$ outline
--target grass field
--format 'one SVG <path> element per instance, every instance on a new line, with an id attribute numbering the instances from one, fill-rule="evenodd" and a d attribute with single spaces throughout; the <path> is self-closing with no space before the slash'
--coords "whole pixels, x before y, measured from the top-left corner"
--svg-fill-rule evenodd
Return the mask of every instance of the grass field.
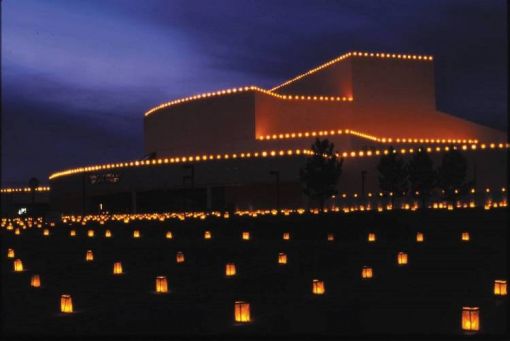
<path id="1" fill-rule="evenodd" d="M 1 231 L 2 273 L 2 328 L 5 335 L 144 335 L 243 336 L 258 335 L 285 336 L 299 335 L 328 336 L 397 334 L 460 335 L 462 306 L 480 307 L 480 334 L 502 334 L 507 332 L 507 299 L 498 299 L 493 295 L 494 279 L 507 279 L 507 230 L 508 218 L 506 210 L 457 210 L 452 212 L 442 211 L 306 215 L 196 220 L 95 225 L 50 227 L 50 236 L 43 236 L 43 229 L 34 228 L 24 231 L 18 236 L 5 229 Z M 237 299 L 250 302 L 252 322 L 237 325 L 234 320 L 234 303 Z M 59 312 L 61 294 L 71 294 L 74 306 L 74 314 L 63 314 Z M 13 272 L 13 260 L 6 257 L 8 248 L 13 248 L 26 267 L 22 273 Z M 155 294 L 155 278 L 159 275 L 167 276 L 170 293 Z M 325 295 L 312 295 L 312 279 L 324 280 Z M 225 265 L 228 261 L 236 264 L 237 276 L 230 278 L 225 277 Z M 361 270 L 365 264 L 374 269 L 374 279 L 361 280 Z M 397 254 L 400 250 L 409 253 L 409 264 L 397 266 Z M 112 276 L 113 264 L 121 260 L 125 273 L 120 276 Z M 40 274 L 42 288 L 30 288 L 31 274 Z M 288 254 L 288 264 L 282 265 L 277 263 L 279 251 Z M 185 253 L 185 263 L 176 264 L 177 251 Z M 86 250 L 93 250 L 94 262 L 85 262 Z M 470 242 L 461 242 L 462 231 L 469 231 Z M 424 232 L 424 243 L 416 243 L 417 231 Z M 251 231 L 251 240 L 241 240 L 242 231 Z M 368 232 L 376 233 L 376 242 L 367 243 Z M 132 235 L 135 229 L 141 230 L 141 238 L 135 240 Z M 204 240 L 204 230 L 212 231 L 212 239 Z M 113 235 L 110 239 L 104 237 L 104 229 L 110 229 Z M 173 240 L 165 239 L 166 231 L 173 231 Z M 327 233 L 335 233 L 335 241 L 327 241 Z M 77 229 L 76 237 L 69 237 L 70 228 Z M 88 229 L 96 230 L 93 238 L 87 237 Z M 281 239 L 284 232 L 290 232 L 290 240 Z"/>

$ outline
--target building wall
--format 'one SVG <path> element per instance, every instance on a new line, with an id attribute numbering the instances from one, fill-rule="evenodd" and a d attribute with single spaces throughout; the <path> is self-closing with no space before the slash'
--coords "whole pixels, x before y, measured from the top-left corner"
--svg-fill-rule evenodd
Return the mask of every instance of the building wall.
<path id="1" fill-rule="evenodd" d="M 325 102 L 294 100 L 283 100 L 267 95 L 257 93 L 255 98 L 256 126 L 255 135 L 257 137 L 274 134 L 311 131 L 338 129 L 343 129 L 347 128 L 351 125 L 352 111 L 353 106 L 352 102 L 339 102 L 323 101 Z"/>
<path id="2" fill-rule="evenodd" d="M 279 88 L 274 91 L 283 94 L 316 95 L 318 95 L 354 97 L 353 84 L 353 79 L 352 58 L 348 58 L 340 62 L 333 64 L 328 67 Z"/>
<path id="3" fill-rule="evenodd" d="M 314 105 L 304 105 L 308 113 L 308 130 L 333 129 L 350 129 L 381 137 L 402 138 L 425 138 L 478 139 L 485 142 L 506 141 L 507 136 L 504 132 L 486 127 L 436 110 L 433 61 L 385 58 L 351 57 L 275 90 L 280 93 L 315 94 L 337 96 L 343 96 L 347 91 L 355 98 L 347 107 L 331 103 Z M 256 112 L 260 115 L 268 116 L 264 122 L 264 126 L 271 126 L 274 115 L 276 128 L 270 130 L 275 133 L 287 132 L 279 117 L 275 112 L 285 112 L 285 109 L 276 108 L 270 111 L 260 106 L 270 114 Z M 327 122 L 320 116 L 326 110 L 322 107 L 334 107 L 338 115 L 330 115 Z M 292 126 L 294 122 L 288 122 L 287 125 Z M 320 118 L 315 120 L 318 112 Z M 338 84 L 349 84 L 342 87 Z M 296 110 L 292 107 L 291 112 Z"/>
<path id="4" fill-rule="evenodd" d="M 353 91 L 356 107 L 368 106 L 373 108 L 384 107 L 389 107 L 396 110 L 407 111 L 417 111 L 422 112 L 435 110 L 435 99 L 434 70 L 432 61 L 390 59 L 370 58 L 361 57 L 352 59 Z M 372 115 L 379 115 L 376 111 Z"/>
<path id="5" fill-rule="evenodd" d="M 35 192 L 34 197 L 34 204 L 32 204 L 32 193 L 28 192 L 13 193 L 1 193 L 0 196 L 0 216 L 4 217 L 7 216 L 18 216 L 18 210 L 22 208 L 26 208 L 29 214 L 39 214 L 41 215 L 48 211 L 49 203 L 50 203 L 49 196 L 49 191 L 42 191 L 40 192 Z"/>
<path id="6" fill-rule="evenodd" d="M 131 210 L 154 208 L 172 210 L 176 208 L 186 209 L 190 201 L 199 208 L 265 208 L 273 206 L 274 178 L 269 171 L 279 171 L 282 191 L 282 207 L 306 207 L 307 203 L 300 190 L 299 173 L 305 162 L 305 156 L 241 158 L 239 153 L 303 149 L 309 149 L 316 137 L 305 138 L 258 140 L 260 136 L 349 129 L 382 138 L 478 139 L 482 142 L 506 142 L 506 134 L 436 110 L 433 61 L 429 60 L 396 59 L 363 57 L 349 57 L 277 89 L 278 94 L 317 96 L 353 97 L 352 101 L 284 99 L 254 89 L 241 92 L 193 100 L 155 111 L 144 119 L 145 153 L 156 152 L 157 157 L 173 157 L 213 155 L 238 153 L 239 157 L 205 162 L 193 162 L 194 184 L 190 183 L 190 168 L 181 164 L 166 164 L 117 169 L 109 172 L 120 178 L 117 183 L 90 184 L 87 175 L 74 175 L 57 178 L 52 181 L 51 201 L 57 211 L 80 213 L 84 206 L 88 212 L 100 202 L 122 203 Z M 468 180 L 472 179 L 476 163 L 478 188 L 506 186 L 507 150 L 466 151 L 470 166 Z M 361 172 L 366 170 L 366 192 L 378 192 L 377 157 L 347 157 L 344 162 L 343 172 L 338 185 L 339 193 L 361 192 Z M 387 144 L 346 134 L 327 137 L 339 152 L 388 148 Z M 431 153 L 437 167 L 442 153 Z M 397 149 L 406 145 L 396 144 Z"/>
<path id="7" fill-rule="evenodd" d="M 363 106 L 356 106 L 351 129 L 362 131 L 368 134 L 382 137 L 401 138 L 430 138 L 453 139 L 477 139 L 481 142 L 504 142 L 508 139 L 504 132 L 490 128 L 444 113 L 436 111 L 401 110 L 385 106 L 379 106 L 373 107 L 369 105 Z"/>
<path id="8" fill-rule="evenodd" d="M 504 132 L 489 128 L 436 110 L 433 61 L 419 60 L 361 57 L 350 57 L 320 70 L 276 90 L 279 94 L 293 94 L 339 96 L 354 96 L 353 102 L 333 101 L 285 100 L 256 90 L 195 100 L 158 110 L 144 119 L 145 153 L 156 152 L 158 156 L 178 156 L 249 152 L 260 151 L 262 146 L 268 150 L 277 148 L 281 143 L 274 141 L 265 141 L 263 145 L 256 141 L 257 137 L 270 135 L 311 131 L 348 129 L 383 138 L 410 138 L 477 139 L 481 142 L 497 142 L 506 141 L 507 137 Z M 303 141 L 291 140 L 285 145 L 296 148 L 303 146 Z M 339 149 L 345 150 L 352 144 L 342 145 L 342 141 L 352 141 L 339 138 L 336 142 Z"/>
<path id="9" fill-rule="evenodd" d="M 233 94 L 198 100 L 192 102 L 175 105 L 157 111 L 144 119 L 144 147 L 145 153 L 156 152 L 158 156 L 173 155 L 171 156 L 204 153 L 219 153 L 245 151 L 253 140 L 255 128 L 254 107 L 254 92 L 246 92 L 245 93 Z"/>
<path id="10" fill-rule="evenodd" d="M 373 149 L 382 149 L 386 148 L 390 145 L 375 142 L 349 134 L 343 134 L 341 135 L 319 136 L 313 137 L 289 139 L 265 140 L 261 140 L 257 141 L 258 149 L 265 150 L 287 150 L 304 149 L 309 150 L 316 140 L 316 138 L 327 139 L 334 144 L 334 150 L 341 152 L 346 152 Z"/>
<path id="11" fill-rule="evenodd" d="M 284 94 L 311 94 L 335 96 L 345 96 L 354 97 L 355 105 L 389 105 L 393 107 L 411 108 L 421 111 L 435 110 L 435 94 L 433 62 L 428 60 L 408 60 L 389 58 L 359 57 L 349 57 L 275 90 L 276 92 Z"/>
<path id="12" fill-rule="evenodd" d="M 436 110 L 433 61 L 358 58 L 353 60 L 353 88 L 355 99 L 353 106 L 354 118 L 353 129 L 358 129 L 372 135 L 396 138 L 401 137 L 461 139 L 478 139 L 484 142 L 506 141 L 506 135 L 502 132 Z"/>
<path id="13" fill-rule="evenodd" d="M 193 187 L 189 179 L 182 180 L 192 172 L 181 164 L 173 164 L 127 168 L 109 171 L 118 174 L 120 180 L 114 184 L 91 184 L 87 181 L 83 192 L 83 178 L 80 174 L 57 178 L 51 181 L 51 204 L 53 210 L 66 213 L 81 213 L 83 194 L 85 192 L 87 212 L 96 212 L 98 202 L 108 203 L 108 196 L 117 196 L 116 202 L 120 201 L 127 205 L 120 211 L 129 211 L 135 207 L 147 209 L 151 207 L 165 211 L 177 210 L 188 207 L 185 201 L 191 201 L 195 196 L 200 209 L 226 209 L 275 208 L 275 178 L 269 171 L 278 171 L 280 175 L 281 191 L 281 207 L 307 207 L 308 201 L 302 193 L 299 178 L 299 170 L 305 165 L 306 157 L 300 155 L 292 157 L 275 157 L 219 160 L 193 163 L 195 178 Z M 471 180 L 475 177 L 474 170 L 476 168 L 477 189 L 507 187 L 507 150 L 464 151 L 468 164 L 468 174 L 466 180 Z M 380 157 L 347 157 L 344 161 L 338 187 L 339 193 L 361 193 L 361 172 L 366 170 L 366 192 L 379 193 L 377 165 Z M 435 168 L 439 166 L 443 153 L 431 153 Z M 134 204 L 132 200 L 137 200 L 139 204 Z M 110 209 L 105 203 L 105 209 Z"/>

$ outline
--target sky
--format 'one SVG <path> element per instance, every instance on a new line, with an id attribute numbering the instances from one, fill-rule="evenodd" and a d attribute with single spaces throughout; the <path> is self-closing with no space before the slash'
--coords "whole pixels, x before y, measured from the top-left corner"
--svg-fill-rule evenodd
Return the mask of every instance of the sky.
<path id="1" fill-rule="evenodd" d="M 29 178 L 35 176 L 45 185 L 51 172 L 84 165 L 131 160 L 143 157 L 143 112 L 157 104 L 188 95 L 237 86 L 254 85 L 269 88 L 348 51 L 396 52 L 434 55 L 437 109 L 495 128 L 507 130 L 507 5 L 505 0 L 308 0 L 210 0 L 1 0 L 1 75 L 2 95 L 1 156 L 2 186 L 26 186 Z"/>

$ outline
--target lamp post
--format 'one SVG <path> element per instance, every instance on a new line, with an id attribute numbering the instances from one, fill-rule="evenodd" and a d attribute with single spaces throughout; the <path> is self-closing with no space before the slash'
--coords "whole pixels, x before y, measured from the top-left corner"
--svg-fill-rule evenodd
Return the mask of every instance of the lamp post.
<path id="1" fill-rule="evenodd" d="M 477 202 L 476 194 L 477 184 L 477 169 L 476 162 L 477 161 L 473 160 L 473 182 L 472 189 L 473 187 L 475 189 L 475 193 L 473 193 L 473 200 L 475 203 L 476 206 Z"/>
<path id="2" fill-rule="evenodd" d="M 194 186 L 194 165 L 192 164 L 188 165 L 184 165 L 183 168 L 184 169 L 189 169 L 190 171 L 190 175 L 184 176 L 183 179 L 183 183 L 187 180 L 189 179 L 191 183 L 191 187 L 193 190 Z"/>
<path id="3" fill-rule="evenodd" d="M 132 185 L 130 190 L 131 204 L 131 213 L 137 214 L 137 195 L 136 191 Z"/>
<path id="4" fill-rule="evenodd" d="M 84 172 L 82 174 L 82 196 L 82 216 L 85 216 L 86 214 L 86 180 L 87 174 L 88 173 Z"/>
<path id="5" fill-rule="evenodd" d="M 275 170 L 273 170 L 269 172 L 270 175 L 274 175 L 275 176 L 276 184 L 276 208 L 279 212 L 280 206 L 280 184 L 280 172 Z"/>
<path id="6" fill-rule="evenodd" d="M 192 164 L 188 165 L 184 165 L 183 168 L 184 169 L 189 169 L 191 174 L 183 176 L 183 186 L 185 186 L 187 180 L 190 180 L 192 192 L 194 188 L 194 179 L 195 175 L 194 170 L 194 165 Z M 185 194 L 183 197 L 185 202 L 184 207 L 185 211 L 188 207 L 188 200 L 187 192 L 186 188 L 184 188 Z"/>
<path id="7" fill-rule="evenodd" d="M 365 190 L 366 176 L 367 172 L 366 170 L 362 170 L 361 173 L 361 200 L 363 203 L 364 205 L 365 201 Z"/>

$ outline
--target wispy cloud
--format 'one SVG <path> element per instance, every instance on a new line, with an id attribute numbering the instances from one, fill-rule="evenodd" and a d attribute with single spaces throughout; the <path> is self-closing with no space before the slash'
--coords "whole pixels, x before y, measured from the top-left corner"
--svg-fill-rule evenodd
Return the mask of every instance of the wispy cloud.
<path id="1" fill-rule="evenodd" d="M 501 129 L 507 126 L 507 63 L 506 2 L 497 0 L 384 0 L 348 0 L 340 1 L 318 0 L 283 0 L 277 1 L 241 0 L 191 1 L 177 0 L 96 0 L 82 1 L 56 0 L 50 1 L 20 0 L 2 2 L 2 110 L 3 114 L 2 157 L 3 183 L 24 181 L 33 174 L 44 180 L 52 170 L 82 164 L 139 157 L 143 149 L 143 112 L 151 106 L 176 97 L 233 86 L 252 84 L 268 87 L 349 50 L 404 51 L 435 54 L 438 109 Z"/>

